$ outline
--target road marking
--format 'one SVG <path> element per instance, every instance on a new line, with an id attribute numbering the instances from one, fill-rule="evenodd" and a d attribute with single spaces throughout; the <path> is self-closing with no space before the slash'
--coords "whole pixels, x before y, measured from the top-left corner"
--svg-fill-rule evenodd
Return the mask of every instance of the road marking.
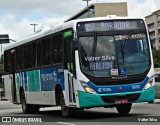
<path id="1" fill-rule="evenodd" d="M 58 124 L 69 125 L 75 125 L 75 124 L 64 122 L 57 122 Z"/>

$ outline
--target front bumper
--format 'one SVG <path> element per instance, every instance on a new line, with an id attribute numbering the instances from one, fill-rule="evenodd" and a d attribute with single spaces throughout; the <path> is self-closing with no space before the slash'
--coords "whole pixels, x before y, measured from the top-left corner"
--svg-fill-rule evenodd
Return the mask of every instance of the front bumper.
<path id="1" fill-rule="evenodd" d="M 111 106 L 116 105 L 115 100 L 116 99 L 120 97 L 121 98 L 126 98 L 128 99 L 128 103 L 132 103 L 145 102 L 150 102 L 154 101 L 155 97 L 155 86 L 152 86 L 152 87 L 146 90 L 139 91 L 133 92 L 114 93 L 110 94 L 91 94 L 86 92 L 78 91 L 79 103 L 79 108 L 96 107 L 100 107 Z M 106 97 L 106 101 L 105 99 Z"/>

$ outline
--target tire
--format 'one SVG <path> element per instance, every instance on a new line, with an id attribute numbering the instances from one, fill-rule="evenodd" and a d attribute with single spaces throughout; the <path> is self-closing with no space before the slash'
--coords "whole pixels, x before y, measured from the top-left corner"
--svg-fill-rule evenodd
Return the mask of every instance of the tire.
<path id="1" fill-rule="evenodd" d="M 32 114 L 37 113 L 39 112 L 39 107 L 35 105 L 31 105 L 26 103 L 26 101 L 24 92 L 23 90 L 21 94 L 21 98 L 22 110 L 24 114 L 34 113 Z"/>
<path id="2" fill-rule="evenodd" d="M 22 91 L 21 94 L 21 100 L 22 110 L 24 114 L 27 114 L 31 113 L 31 107 L 28 103 L 27 105 L 26 102 L 24 91 Z"/>
<path id="3" fill-rule="evenodd" d="M 153 102 L 155 101 L 151 101 L 147 103 L 152 104 L 155 103 Z"/>
<path id="4" fill-rule="evenodd" d="M 63 92 L 61 92 L 60 101 L 61 108 L 61 112 L 63 117 L 68 117 L 72 116 L 73 110 L 73 109 L 67 106 L 66 106 L 64 98 Z"/>
<path id="5" fill-rule="evenodd" d="M 124 115 L 129 113 L 131 109 L 132 105 L 133 104 L 120 104 L 116 106 L 116 108 L 119 114 Z"/>
<path id="6" fill-rule="evenodd" d="M 39 113 L 39 111 L 40 107 L 37 105 L 29 105 L 31 109 L 30 113 L 35 114 Z"/>

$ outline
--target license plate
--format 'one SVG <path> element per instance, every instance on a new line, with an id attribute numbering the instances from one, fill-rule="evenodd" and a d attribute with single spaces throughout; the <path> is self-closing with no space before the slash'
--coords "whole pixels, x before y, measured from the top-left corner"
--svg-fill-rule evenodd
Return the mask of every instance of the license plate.
<path id="1" fill-rule="evenodd" d="M 118 104 L 123 104 L 128 103 L 128 99 L 120 99 L 115 101 L 117 105 Z"/>

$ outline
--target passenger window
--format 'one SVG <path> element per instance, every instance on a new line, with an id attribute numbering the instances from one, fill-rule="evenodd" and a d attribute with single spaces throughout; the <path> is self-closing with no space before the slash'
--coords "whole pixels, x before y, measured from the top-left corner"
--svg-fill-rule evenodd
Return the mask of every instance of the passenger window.
<path id="1" fill-rule="evenodd" d="M 45 65 L 50 65 L 51 63 L 50 64 L 51 60 L 51 50 L 50 52 L 51 48 L 51 37 L 49 37 L 42 40 L 42 58 L 43 56 L 42 60 L 42 64 Z"/>
<path id="2" fill-rule="evenodd" d="M 33 67 L 37 67 L 37 43 L 35 41 L 32 45 L 32 49 L 33 47 L 32 51 L 33 55 L 32 53 L 33 57 L 32 59 Z"/>
<path id="3" fill-rule="evenodd" d="M 37 44 L 37 51 L 36 49 L 37 53 L 37 66 L 40 67 L 42 63 L 41 54 L 41 49 L 42 51 L 41 46 L 41 41 L 38 41 Z"/>
<path id="4" fill-rule="evenodd" d="M 32 68 L 32 48 L 30 47 L 32 47 L 30 43 L 28 46 L 27 44 L 24 48 L 24 50 L 25 56 L 24 54 L 25 59 L 24 57 L 24 61 L 25 67 L 24 65 L 25 69 Z"/>
<path id="5" fill-rule="evenodd" d="M 24 67 L 24 57 L 23 53 L 24 55 L 23 47 L 20 47 L 16 49 L 16 69 L 18 70 L 22 70 Z"/>
<path id="6" fill-rule="evenodd" d="M 53 50 L 52 48 L 53 57 L 53 61 L 52 59 L 53 64 L 60 63 L 64 62 L 63 61 L 63 43 L 62 34 L 58 34 L 60 35 L 53 36 L 52 42 Z"/>
<path id="7" fill-rule="evenodd" d="M 10 72 L 11 70 L 11 58 L 10 51 L 6 52 L 4 52 L 4 70 L 5 74 L 6 72 Z"/>

